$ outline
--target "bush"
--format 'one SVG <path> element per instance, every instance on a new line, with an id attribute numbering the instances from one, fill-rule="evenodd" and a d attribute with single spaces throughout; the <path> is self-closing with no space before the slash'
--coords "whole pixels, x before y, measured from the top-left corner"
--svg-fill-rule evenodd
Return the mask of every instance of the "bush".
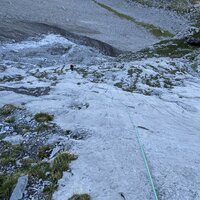
<path id="1" fill-rule="evenodd" d="M 34 119 L 38 122 L 44 122 L 53 121 L 54 117 L 54 116 L 47 113 L 44 113 L 40 112 L 42 113 L 37 113 L 34 118 L 36 118 Z"/>
<path id="2" fill-rule="evenodd" d="M 91 200 L 91 198 L 89 194 L 76 194 L 74 195 L 70 198 L 67 200 Z"/>

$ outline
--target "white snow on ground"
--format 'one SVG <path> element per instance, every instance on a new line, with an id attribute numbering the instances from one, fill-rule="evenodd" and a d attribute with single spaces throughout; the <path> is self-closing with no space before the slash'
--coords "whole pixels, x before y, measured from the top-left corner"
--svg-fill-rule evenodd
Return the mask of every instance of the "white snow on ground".
<path id="1" fill-rule="evenodd" d="M 66 71 L 57 77 L 57 82 L 54 86 L 51 79 L 35 79 L 29 74 L 33 82 L 32 87 L 38 84 L 48 83 L 51 87 L 51 91 L 49 95 L 34 97 L 16 93 L 9 91 L 0 91 L 0 107 L 7 103 L 24 104 L 33 113 L 44 111 L 49 112 L 54 114 L 56 123 L 64 129 L 75 130 L 75 129 L 84 128 L 90 133 L 88 139 L 75 141 L 71 151 L 78 155 L 78 159 L 71 163 L 72 173 L 65 172 L 63 177 L 59 182 L 59 186 L 54 195 L 54 200 L 64 200 L 76 193 L 90 193 L 93 200 L 123 200 L 121 194 L 125 195 L 126 200 L 148 200 L 153 199 L 153 195 L 139 147 L 131 120 L 138 129 L 147 157 L 159 198 L 165 200 L 194 200 L 200 199 L 200 176 L 199 169 L 200 159 L 199 155 L 200 147 L 200 127 L 199 123 L 200 113 L 200 82 L 199 78 L 185 79 L 184 84 L 180 84 L 171 89 L 159 88 L 163 92 L 159 95 L 146 96 L 142 94 L 127 92 L 113 86 L 114 83 L 111 78 L 107 83 L 95 83 L 90 81 L 90 77 L 86 78 L 76 72 Z M 30 58 L 24 53 L 25 49 L 19 49 L 19 53 L 21 68 L 28 75 L 29 71 L 24 67 L 23 60 L 30 64 L 26 67 L 30 67 L 31 61 L 37 62 L 39 57 L 43 59 L 50 57 L 46 52 L 42 54 L 41 46 L 36 50 L 41 53 Z M 101 68 L 103 63 L 107 66 L 111 65 L 110 58 L 106 58 L 97 52 L 90 49 L 88 52 L 92 51 L 92 55 L 96 54 L 97 60 L 92 56 L 93 63 L 89 68 L 104 73 L 105 68 Z M 41 69 L 45 70 L 50 74 L 57 75 L 57 71 L 52 69 L 61 69 L 63 64 L 58 57 L 50 55 L 56 60 Z M 149 59 L 150 64 L 159 69 L 158 61 L 163 67 L 161 71 L 168 67 L 166 59 L 156 60 Z M 146 72 L 147 67 L 144 61 L 133 63 L 129 63 L 130 66 L 138 66 Z M 81 109 L 74 109 L 73 105 L 86 104 L 90 107 Z M 70 63 L 67 53 L 62 56 L 64 63 Z M 120 74 L 119 67 L 117 73 L 125 79 L 128 74 L 124 73 Z M 20 83 L 25 86 L 31 86 L 25 79 Z M 31 52 L 34 46 L 27 45 L 28 49 L 26 53 Z M 86 67 L 79 61 L 77 69 Z M 82 55 L 86 56 L 85 52 L 82 53 L 74 51 L 75 55 Z M 112 69 L 105 72 L 112 75 Z M 40 70 L 36 62 L 34 67 Z M 0 86 L 4 86 L 8 83 L 1 83 Z M 90 55 L 86 58 L 89 63 Z M 153 72 L 148 69 L 147 74 Z M 124 62 L 125 68 L 128 64 Z M 128 117 L 130 112 L 131 119 Z"/>

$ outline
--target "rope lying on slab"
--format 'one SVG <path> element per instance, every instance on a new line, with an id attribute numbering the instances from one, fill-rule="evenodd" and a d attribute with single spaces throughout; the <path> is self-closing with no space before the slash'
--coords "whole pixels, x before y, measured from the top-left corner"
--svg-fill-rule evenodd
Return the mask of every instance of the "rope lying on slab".
<path id="1" fill-rule="evenodd" d="M 124 104 L 119 100 L 118 101 L 124 106 L 126 106 L 127 112 L 129 116 L 129 118 L 133 127 L 134 132 L 138 143 L 140 148 L 140 150 L 145 166 L 151 187 L 152 187 L 152 190 L 154 197 L 155 200 L 158 200 L 158 197 L 155 186 L 152 176 L 149 165 L 147 159 L 145 152 L 144 147 L 141 141 L 140 137 L 139 132 L 133 121 L 130 113 L 129 110 L 128 106 L 127 106 Z M 113 96 L 112 97 L 113 99 Z"/>
<path id="2" fill-rule="evenodd" d="M 149 179 L 151 185 L 155 200 L 158 200 L 158 196 L 156 191 L 154 182 L 152 176 L 149 165 L 147 159 L 144 149 L 144 147 L 142 143 L 141 142 L 138 129 L 137 128 L 134 124 L 129 111 L 127 106 L 127 111 L 132 125 L 137 139 L 137 141 L 140 147 L 141 154 L 143 158 L 144 162 L 147 172 Z"/>
<path id="3" fill-rule="evenodd" d="M 118 101 L 124 106 L 126 106 L 127 112 L 131 123 L 133 127 L 136 138 L 140 148 L 141 154 L 145 165 L 146 171 L 147 169 L 147 173 L 152 189 L 152 190 L 154 197 L 155 200 L 158 200 L 158 197 L 155 186 L 152 176 L 149 165 L 147 159 L 144 148 L 143 144 L 141 142 L 139 132 L 136 126 L 135 126 L 130 113 L 129 110 L 128 106 L 127 106 L 124 104 L 119 100 Z M 95 83 L 90 87 L 90 91 L 91 90 L 97 85 L 99 84 Z M 114 99 L 111 93 L 110 93 L 112 97 L 113 100 L 117 100 L 115 99 Z M 106 93 L 109 89 L 107 88 L 105 92 Z M 85 98 L 86 100 L 86 97 Z"/>

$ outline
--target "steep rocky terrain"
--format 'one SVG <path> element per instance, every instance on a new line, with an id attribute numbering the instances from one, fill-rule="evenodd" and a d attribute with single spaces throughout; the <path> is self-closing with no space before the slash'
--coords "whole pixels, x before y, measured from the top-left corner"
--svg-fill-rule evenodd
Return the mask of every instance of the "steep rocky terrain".
<path id="1" fill-rule="evenodd" d="M 0 79 L 0 199 L 43 199 L 74 200 L 78 199 L 111 200 L 155 199 L 166 200 L 194 200 L 200 199 L 199 167 L 200 161 L 199 154 L 200 148 L 199 127 L 200 107 L 200 76 L 200 33 L 198 25 L 198 1 L 187 4 L 192 7 L 187 13 L 183 11 L 182 15 L 177 11 L 170 10 L 168 5 L 164 10 L 161 1 L 160 9 L 155 8 L 157 1 L 150 5 L 143 1 L 141 5 L 136 2 L 118 0 L 112 1 L 104 0 L 52 1 L 48 2 L 41 0 L 32 1 L 2 0 L 0 4 Z M 74 64 L 74 71 L 70 70 L 70 64 Z M 154 193 L 151 186 L 155 187 Z M 146 167 L 147 163 L 150 172 Z"/>

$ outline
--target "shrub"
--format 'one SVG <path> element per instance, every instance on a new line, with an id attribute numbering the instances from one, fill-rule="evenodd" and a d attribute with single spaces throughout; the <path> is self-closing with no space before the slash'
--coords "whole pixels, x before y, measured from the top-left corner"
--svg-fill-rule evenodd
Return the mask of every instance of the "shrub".
<path id="1" fill-rule="evenodd" d="M 76 194 L 74 195 L 70 198 L 67 200 L 91 200 L 91 198 L 89 194 Z"/>
<path id="2" fill-rule="evenodd" d="M 38 122 L 45 122 L 52 121 L 54 118 L 54 116 L 47 113 L 44 113 L 40 112 L 42 113 L 37 113 L 34 118 L 36 118 L 34 119 Z"/>

